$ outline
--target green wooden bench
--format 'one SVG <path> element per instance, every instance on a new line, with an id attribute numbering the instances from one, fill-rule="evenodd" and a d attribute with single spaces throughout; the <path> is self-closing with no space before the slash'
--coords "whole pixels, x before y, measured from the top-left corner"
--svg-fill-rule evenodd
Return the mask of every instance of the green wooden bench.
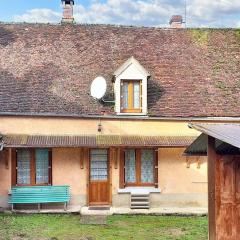
<path id="1" fill-rule="evenodd" d="M 13 187 L 11 190 L 11 196 L 8 204 L 12 204 L 12 210 L 14 210 L 14 204 L 38 204 L 38 210 L 40 211 L 41 204 L 46 203 L 64 203 L 64 208 L 66 212 L 67 208 L 67 204 L 70 200 L 70 193 L 69 186 L 31 186 L 27 187 L 23 186 L 25 187 Z"/>

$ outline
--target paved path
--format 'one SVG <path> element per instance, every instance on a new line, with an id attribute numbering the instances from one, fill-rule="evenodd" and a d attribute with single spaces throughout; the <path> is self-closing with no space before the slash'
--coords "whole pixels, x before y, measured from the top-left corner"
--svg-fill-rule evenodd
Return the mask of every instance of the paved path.
<path id="1" fill-rule="evenodd" d="M 167 207 L 155 208 L 151 208 L 148 210 L 145 209 L 135 210 L 128 208 L 120 208 L 112 207 L 108 210 L 91 210 L 90 211 L 88 207 L 72 206 L 65 211 L 62 209 L 46 209 L 42 210 L 39 212 L 36 210 L 17 210 L 13 212 L 19 213 L 23 213 L 27 214 L 38 213 L 48 214 L 50 213 L 54 214 L 71 213 L 79 214 L 89 216 L 105 216 L 117 214 L 142 215 L 165 215 L 186 216 L 206 216 L 208 212 L 208 208 L 188 207 L 184 207 L 179 208 L 175 207 Z M 1 212 L 11 212 L 9 211 L 4 211 L 4 210 Z"/>
<path id="2" fill-rule="evenodd" d="M 98 210 L 89 210 L 88 207 L 82 207 L 80 213 L 82 215 L 104 215 L 123 214 L 127 214 L 134 215 L 138 214 L 149 215 L 147 214 L 156 215 L 168 215 L 189 216 L 206 216 L 208 211 L 207 208 L 188 207 L 182 208 L 171 207 L 151 208 L 148 210 L 143 209 L 141 210 L 133 210 L 129 208 L 117 208 L 113 207 L 109 209 L 111 210 L 106 211 Z"/>

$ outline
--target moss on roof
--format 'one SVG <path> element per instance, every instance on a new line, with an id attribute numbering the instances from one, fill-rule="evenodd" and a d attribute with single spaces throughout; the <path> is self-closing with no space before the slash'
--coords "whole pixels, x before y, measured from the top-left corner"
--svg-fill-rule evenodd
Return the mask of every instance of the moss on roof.
<path id="1" fill-rule="evenodd" d="M 240 86 L 239 82 L 240 76 L 240 50 L 239 43 L 240 29 L 180 29 L 103 25 L 77 25 L 29 24 L 0 24 L 0 80 L 3 87 L 0 88 L 1 112 L 72 114 L 97 115 L 103 112 L 114 114 L 113 106 L 106 105 L 91 98 L 89 92 L 91 82 L 97 76 L 101 75 L 107 79 L 108 87 L 108 94 L 113 95 L 112 76 L 115 70 L 129 58 L 133 56 L 150 72 L 151 77 L 148 81 L 148 108 L 150 116 L 169 117 L 232 116 L 240 116 L 240 108 L 235 108 L 239 100 Z"/>

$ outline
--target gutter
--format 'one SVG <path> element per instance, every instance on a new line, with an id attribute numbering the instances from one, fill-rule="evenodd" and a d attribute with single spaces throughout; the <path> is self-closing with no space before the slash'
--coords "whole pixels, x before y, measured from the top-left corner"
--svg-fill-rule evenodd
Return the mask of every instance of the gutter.
<path id="1" fill-rule="evenodd" d="M 199 121 L 204 122 L 225 122 L 236 123 L 240 123 L 240 117 L 209 117 L 205 116 L 201 117 L 165 117 L 151 116 L 145 115 L 147 116 L 140 115 L 136 116 L 126 115 L 98 115 L 76 114 L 66 114 L 44 113 L 30 113 L 4 112 L 0 112 L 0 117 L 3 116 L 12 117 L 10 116 L 21 117 L 40 117 L 45 118 L 49 117 L 54 118 L 63 118 L 84 119 L 96 119 L 117 120 L 130 120 L 157 121 L 164 121 L 191 122 L 197 122 Z"/>

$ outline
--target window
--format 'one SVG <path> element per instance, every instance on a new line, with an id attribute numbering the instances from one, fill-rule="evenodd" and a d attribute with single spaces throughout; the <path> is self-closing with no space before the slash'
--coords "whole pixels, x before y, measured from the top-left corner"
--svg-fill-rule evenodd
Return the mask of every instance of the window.
<path id="1" fill-rule="evenodd" d="M 136 154 L 135 150 L 131 149 L 132 150 L 126 150 L 125 155 L 125 182 L 128 183 L 135 183 L 136 181 Z"/>
<path id="2" fill-rule="evenodd" d="M 31 152 L 28 150 L 19 150 L 17 156 L 17 184 L 22 185 L 29 185 L 31 181 L 31 173 L 30 175 L 31 169 L 30 165 L 31 161 Z"/>
<path id="3" fill-rule="evenodd" d="M 139 80 L 122 80 L 121 83 L 121 112 L 124 113 L 141 113 L 142 111 L 142 82 Z"/>
<path id="4" fill-rule="evenodd" d="M 51 151 L 47 149 L 18 149 L 16 153 L 16 170 L 15 175 L 16 173 L 16 179 L 15 184 L 18 185 L 47 185 L 51 184 Z"/>
<path id="5" fill-rule="evenodd" d="M 155 151 L 152 149 L 127 149 L 124 153 L 125 173 L 125 185 L 128 186 L 144 186 L 144 185 L 148 186 L 155 185 L 155 180 L 157 176 L 154 175 L 157 174 L 155 170 L 155 166 L 157 163 L 157 161 L 155 157 Z"/>
<path id="6" fill-rule="evenodd" d="M 116 114 L 121 115 L 147 115 L 148 111 L 147 110 L 147 97 L 148 81 L 152 75 L 140 64 L 140 62 L 132 56 L 121 65 L 113 74 L 114 78 L 115 107 Z"/>
<path id="7" fill-rule="evenodd" d="M 90 179 L 94 181 L 101 180 L 107 180 L 108 178 L 108 150 L 106 149 L 96 149 L 90 151 L 90 169 L 91 167 L 90 175 Z"/>

